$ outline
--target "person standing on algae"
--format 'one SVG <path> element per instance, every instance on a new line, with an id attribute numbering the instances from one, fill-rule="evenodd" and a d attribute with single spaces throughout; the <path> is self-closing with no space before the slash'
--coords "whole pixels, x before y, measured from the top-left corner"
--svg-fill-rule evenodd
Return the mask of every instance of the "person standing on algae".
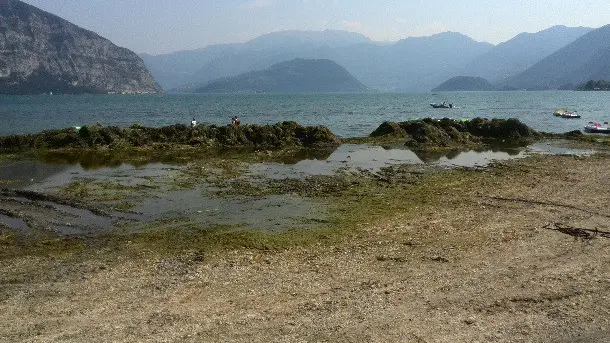
<path id="1" fill-rule="evenodd" d="M 240 120 L 237 116 L 233 116 L 235 117 L 232 117 L 232 124 L 235 128 L 236 127 L 240 125 Z"/>

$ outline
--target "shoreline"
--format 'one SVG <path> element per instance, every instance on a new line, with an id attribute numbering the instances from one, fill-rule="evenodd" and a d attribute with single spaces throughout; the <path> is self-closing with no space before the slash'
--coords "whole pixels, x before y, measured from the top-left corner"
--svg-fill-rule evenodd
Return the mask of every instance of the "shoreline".
<path id="1" fill-rule="evenodd" d="M 5 341 L 37 340 L 73 342 L 102 338 L 116 342 L 169 340 L 190 342 L 207 341 L 331 340 L 335 341 L 402 340 L 449 342 L 470 340 L 508 342 L 520 341 L 569 341 L 578 337 L 583 342 L 598 342 L 594 338 L 607 337 L 609 299 L 605 292 L 610 285 L 610 241 L 604 237 L 582 240 L 545 227 L 550 223 L 559 222 L 579 228 L 610 228 L 610 218 L 604 214 L 606 191 L 598 186 L 608 162 L 608 155 L 580 158 L 565 156 L 546 156 L 514 161 L 482 171 L 459 172 L 447 178 L 437 173 L 421 184 L 427 194 L 406 191 L 402 200 L 410 205 L 400 211 L 350 223 L 349 234 L 294 246 L 229 246 L 217 251 L 185 246 L 162 251 L 153 243 L 163 241 L 162 237 L 150 237 L 151 241 L 130 239 L 115 245 L 104 242 L 77 244 L 68 250 L 1 258 L 3 294 L 0 336 Z"/>
<path id="2" fill-rule="evenodd" d="M 426 118 L 397 122 L 383 122 L 366 137 L 340 138 L 324 126 L 305 126 L 293 121 L 285 121 L 270 125 L 202 125 L 188 126 L 183 123 L 160 127 L 148 127 L 136 124 L 126 128 L 98 124 L 79 127 L 72 127 L 56 130 L 46 130 L 36 134 L 9 135 L 0 137 L 0 153 L 15 153 L 41 150 L 46 151 L 106 149 L 117 151 L 133 149 L 176 150 L 187 148 L 200 148 L 206 150 L 234 148 L 243 149 L 262 149 L 308 148 L 315 149 L 338 146 L 342 142 L 358 141 L 369 142 L 381 142 L 406 140 L 405 145 L 417 149 L 452 148 L 469 148 L 493 144 L 522 144 L 546 137 L 581 138 L 583 132 L 575 131 L 558 134 L 539 132 L 525 125 L 517 119 L 490 119 L 479 117 L 466 120 L 446 118 L 439 119 Z"/>
<path id="3" fill-rule="evenodd" d="M 592 156 L 538 155 L 495 163 L 488 167 L 428 170 L 398 165 L 378 172 L 315 178 L 294 182 L 270 183 L 266 189 L 236 188 L 255 197 L 272 191 L 325 201 L 332 215 L 316 229 L 268 233 L 232 230 L 228 226 L 209 230 L 178 220 L 159 221 L 139 232 L 63 238 L 51 235 L 32 241 L 17 241 L 3 229 L 0 233 L 0 299 L 0 336 L 4 342 L 49 341 L 76 342 L 102 340 L 119 342 L 146 341 L 214 342 L 231 341 L 422 341 L 427 342 L 484 341 L 507 342 L 522 341 L 597 342 L 608 336 L 610 299 L 605 292 L 610 286 L 610 239 L 600 236 L 574 237 L 557 229 L 563 227 L 610 231 L 610 217 L 607 213 L 607 184 L 608 145 L 587 141 L 571 142 L 599 151 Z M 212 163 L 218 171 L 207 175 L 208 181 L 219 182 L 240 173 L 237 162 L 223 157 Z M 200 178 L 202 170 L 194 168 L 189 177 Z"/>

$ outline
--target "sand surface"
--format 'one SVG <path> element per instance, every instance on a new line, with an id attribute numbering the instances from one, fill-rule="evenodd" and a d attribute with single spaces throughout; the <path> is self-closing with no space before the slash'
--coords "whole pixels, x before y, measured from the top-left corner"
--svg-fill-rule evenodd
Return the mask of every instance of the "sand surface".
<path id="1" fill-rule="evenodd" d="M 480 171 L 479 182 L 462 192 L 445 192 L 434 204 L 423 204 L 416 215 L 399 213 L 380 222 L 363 223 L 356 234 L 336 243 L 272 251 L 242 249 L 204 254 L 186 250 L 179 255 L 160 257 L 152 251 L 133 256 L 118 254 L 102 246 L 73 256 L 19 256 L 0 260 L 0 342 L 610 342 L 610 237 L 574 231 L 589 236 L 581 239 L 552 228 L 576 228 L 610 231 L 610 158 L 603 156 L 586 157 L 550 156 L 507 162 L 511 172 Z"/>

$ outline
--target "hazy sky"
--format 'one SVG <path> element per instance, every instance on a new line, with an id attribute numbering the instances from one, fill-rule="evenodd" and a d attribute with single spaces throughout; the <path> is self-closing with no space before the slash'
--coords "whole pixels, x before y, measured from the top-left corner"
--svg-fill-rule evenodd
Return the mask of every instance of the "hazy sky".
<path id="1" fill-rule="evenodd" d="M 396 0 L 378 1 L 356 0 L 115 0 L 24 0 L 26 2 L 95 32 L 119 45 L 140 53 L 144 52 L 154 54 L 204 47 L 211 44 L 243 42 L 269 32 L 284 30 L 315 30 L 334 29 L 359 32 L 374 40 L 381 41 L 394 41 L 412 36 L 424 36 L 445 31 L 456 31 L 467 35 L 478 41 L 485 41 L 496 44 L 510 39 L 520 32 L 536 32 L 555 25 L 599 27 L 610 23 L 610 0 Z"/>

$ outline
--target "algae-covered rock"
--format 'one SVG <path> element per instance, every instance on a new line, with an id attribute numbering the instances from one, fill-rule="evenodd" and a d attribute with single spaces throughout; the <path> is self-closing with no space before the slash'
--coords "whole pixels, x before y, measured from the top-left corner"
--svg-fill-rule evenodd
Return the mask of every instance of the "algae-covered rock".
<path id="1" fill-rule="evenodd" d="M 339 140 L 328 128 L 321 126 L 303 126 L 295 122 L 285 122 L 272 125 L 254 125 L 232 126 L 200 125 L 195 127 L 179 124 L 157 128 L 134 125 L 124 129 L 117 127 L 105 127 L 100 125 L 84 126 L 79 129 L 71 128 L 60 130 L 54 130 L 44 131 L 38 134 L 18 135 L 0 137 L 0 150 L 7 151 L 20 151 L 38 149 L 82 148 L 112 148 L 145 147 L 157 145 L 185 145 L 199 147 L 251 147 L 256 148 L 315 147 L 338 146 Z"/>
<path id="2" fill-rule="evenodd" d="M 405 130 L 401 127 L 400 123 L 392 122 L 385 121 L 374 131 L 370 135 L 371 137 L 392 136 L 397 136 L 402 137 L 406 135 Z"/>
<path id="3" fill-rule="evenodd" d="M 427 118 L 397 123 L 391 122 L 385 122 L 369 135 L 373 137 L 392 136 L 404 137 L 406 141 L 405 145 L 414 148 L 430 148 L 439 147 L 444 148 L 476 146 L 486 142 L 501 141 L 508 143 L 517 143 L 528 142 L 539 136 L 538 132 L 528 127 L 516 119 L 493 119 L 477 118 L 467 121 L 448 119 L 450 118 L 436 119 Z"/>
<path id="4" fill-rule="evenodd" d="M 495 139 L 506 140 L 515 140 L 523 138 L 531 138 L 539 135 L 538 132 L 530 128 L 515 118 L 507 119 L 494 119 L 476 118 L 464 123 L 468 128 L 469 132 L 476 136 Z"/>
<path id="5" fill-rule="evenodd" d="M 579 138 L 584 136 L 584 134 L 582 131 L 578 130 L 574 130 L 564 133 L 564 137 L 569 138 Z"/>

